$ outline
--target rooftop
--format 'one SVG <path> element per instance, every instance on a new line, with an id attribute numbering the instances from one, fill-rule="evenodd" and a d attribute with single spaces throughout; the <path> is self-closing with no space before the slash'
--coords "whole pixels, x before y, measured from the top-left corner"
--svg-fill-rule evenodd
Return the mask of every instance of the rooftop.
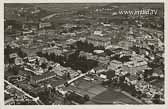
<path id="1" fill-rule="evenodd" d="M 56 73 L 52 72 L 48 72 L 46 73 L 41 74 L 43 75 L 33 76 L 32 78 L 33 80 L 38 81 L 39 81 L 46 78 L 55 77 L 56 75 Z"/>
<path id="2" fill-rule="evenodd" d="M 111 38 L 108 36 L 102 36 L 96 35 L 92 35 L 86 38 L 90 40 L 105 41 L 111 41 Z"/>
<path id="3" fill-rule="evenodd" d="M 122 62 L 115 60 L 113 60 L 109 63 L 121 64 L 122 64 Z"/>

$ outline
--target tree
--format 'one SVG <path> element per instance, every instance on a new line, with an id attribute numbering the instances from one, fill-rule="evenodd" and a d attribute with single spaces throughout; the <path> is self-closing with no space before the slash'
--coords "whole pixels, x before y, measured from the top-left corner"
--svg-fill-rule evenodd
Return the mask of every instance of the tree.
<path id="1" fill-rule="evenodd" d="M 39 57 L 42 57 L 43 55 L 41 51 L 40 51 L 36 53 Z"/>
<path id="2" fill-rule="evenodd" d="M 89 101 L 90 99 L 89 95 L 85 94 L 87 95 L 84 95 L 84 99 L 85 101 Z"/>
<path id="3" fill-rule="evenodd" d="M 13 66 L 12 70 L 14 75 L 17 75 L 19 70 L 19 67 L 17 66 Z"/>
<path id="4" fill-rule="evenodd" d="M 17 50 L 17 54 L 22 58 L 23 58 L 27 56 L 27 54 L 21 50 L 21 48 L 18 48 Z"/>
<path id="5" fill-rule="evenodd" d="M 156 94 L 155 94 L 152 100 L 154 102 L 152 103 L 159 104 L 160 104 L 160 95 Z"/>
<path id="6" fill-rule="evenodd" d="M 47 68 L 47 63 L 42 63 L 41 66 L 44 70 L 45 69 Z"/>
<path id="7" fill-rule="evenodd" d="M 56 61 L 56 60 L 55 57 L 56 59 L 55 53 L 51 53 L 50 56 L 50 60 Z"/>
<path id="8" fill-rule="evenodd" d="M 48 71 L 52 70 L 53 68 L 50 66 L 49 65 Z"/>
<path id="9" fill-rule="evenodd" d="M 40 99 L 44 104 L 49 105 L 50 104 L 48 96 L 49 96 L 49 93 L 47 92 L 41 92 L 39 93 L 38 94 L 38 95 Z"/>
<path id="10" fill-rule="evenodd" d="M 107 79 L 111 80 L 111 78 L 115 76 L 115 71 L 114 70 L 110 70 L 106 72 L 107 76 Z"/>

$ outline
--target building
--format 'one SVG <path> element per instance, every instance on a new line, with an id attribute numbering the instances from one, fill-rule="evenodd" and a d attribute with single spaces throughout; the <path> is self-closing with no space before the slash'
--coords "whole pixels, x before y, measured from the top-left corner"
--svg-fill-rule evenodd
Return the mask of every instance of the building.
<path id="1" fill-rule="evenodd" d="M 88 43 L 90 43 L 94 45 L 95 46 L 101 46 L 105 47 L 111 45 L 111 38 L 106 36 L 96 35 L 92 35 L 88 37 L 86 38 L 88 39 L 86 39 Z"/>
<path id="2" fill-rule="evenodd" d="M 31 81 L 30 79 L 31 84 L 38 84 L 38 83 L 52 78 L 57 76 L 57 74 L 53 72 L 49 72 L 45 73 L 41 74 L 43 75 L 39 75 L 31 77 Z"/>
<path id="3" fill-rule="evenodd" d="M 30 30 L 30 29 L 34 31 L 38 30 L 38 23 L 25 23 L 22 25 L 22 29 L 25 30 Z"/>
<path id="4" fill-rule="evenodd" d="M 158 46 L 158 40 L 154 39 L 147 39 L 148 46 L 149 45 Z"/>
<path id="5" fill-rule="evenodd" d="M 18 65 L 22 65 L 24 63 L 22 58 L 15 58 L 15 64 Z"/>
<path id="6" fill-rule="evenodd" d="M 49 29 L 42 29 L 37 31 L 39 32 L 37 33 L 39 37 L 40 36 L 55 36 L 57 34 L 56 31 L 57 30 Z"/>
<path id="7" fill-rule="evenodd" d="M 66 33 L 62 33 L 62 35 L 69 36 L 76 36 L 76 33 L 72 33 L 68 32 Z"/>
<path id="8" fill-rule="evenodd" d="M 98 63 L 99 61 L 98 65 L 101 65 L 105 67 L 106 68 L 109 62 L 110 58 L 109 56 L 104 57 L 102 56 L 101 56 L 97 58 Z"/>
<path id="9" fill-rule="evenodd" d="M 69 67 L 64 67 L 59 64 L 54 64 L 53 67 L 52 71 L 58 75 L 58 76 L 63 77 L 64 75 L 69 73 L 71 75 L 69 76 L 73 78 L 79 75 L 79 72 L 74 70 Z"/>
<path id="10" fill-rule="evenodd" d="M 43 22 L 39 23 L 39 29 L 46 28 L 47 27 L 51 27 L 53 25 L 49 22 Z"/>
<path id="11" fill-rule="evenodd" d="M 76 28 L 78 26 L 74 24 L 66 24 L 61 26 L 66 30 L 68 30 L 72 28 Z"/>
<path id="12" fill-rule="evenodd" d="M 48 48 L 44 48 L 42 49 L 42 53 L 44 53 L 45 55 L 45 53 L 49 54 L 53 53 L 57 56 L 59 56 L 63 55 L 63 51 L 58 49 L 57 47 L 50 47 Z"/>
<path id="13" fill-rule="evenodd" d="M 127 50 L 131 47 L 133 46 L 133 42 L 129 41 L 121 41 L 117 44 L 119 44 L 119 46 Z"/>
<path id="14" fill-rule="evenodd" d="M 141 61 L 130 61 L 123 64 L 123 70 L 129 72 L 131 74 L 135 74 L 139 71 L 146 70 L 144 69 L 148 68 L 147 62 L 145 61 L 139 60 Z"/>
<path id="15" fill-rule="evenodd" d="M 119 70 L 121 70 L 123 66 L 122 62 L 116 60 L 112 60 L 108 66 L 108 69 L 116 71 Z"/>

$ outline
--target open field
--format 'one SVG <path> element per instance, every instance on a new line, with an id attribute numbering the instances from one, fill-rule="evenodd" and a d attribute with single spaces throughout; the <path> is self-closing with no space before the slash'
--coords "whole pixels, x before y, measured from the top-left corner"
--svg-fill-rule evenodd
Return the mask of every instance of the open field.
<path id="1" fill-rule="evenodd" d="M 139 104 L 139 103 L 133 100 L 120 92 L 118 92 L 111 88 L 112 89 L 109 89 L 96 96 L 92 99 L 92 103 L 93 102 L 97 104 L 113 104 L 113 102 L 121 102 L 125 104 Z"/>

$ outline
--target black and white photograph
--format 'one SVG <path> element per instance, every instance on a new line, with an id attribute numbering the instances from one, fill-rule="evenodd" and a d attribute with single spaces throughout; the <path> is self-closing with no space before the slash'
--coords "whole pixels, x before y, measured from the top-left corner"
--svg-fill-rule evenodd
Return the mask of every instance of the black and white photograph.
<path id="1" fill-rule="evenodd" d="M 165 37 L 164 31 L 165 29 L 165 20 L 164 16 L 165 6 L 164 2 L 151 3 L 151 2 L 140 3 L 132 2 L 126 3 L 122 2 L 116 3 L 108 2 L 110 3 L 95 3 L 44 3 L 3 3 L 4 13 L 4 17 L 3 21 L 4 27 L 4 45 L 3 49 L 4 53 L 4 72 L 2 72 L 4 75 L 3 81 L 4 105 L 88 105 L 165 105 Z"/>

